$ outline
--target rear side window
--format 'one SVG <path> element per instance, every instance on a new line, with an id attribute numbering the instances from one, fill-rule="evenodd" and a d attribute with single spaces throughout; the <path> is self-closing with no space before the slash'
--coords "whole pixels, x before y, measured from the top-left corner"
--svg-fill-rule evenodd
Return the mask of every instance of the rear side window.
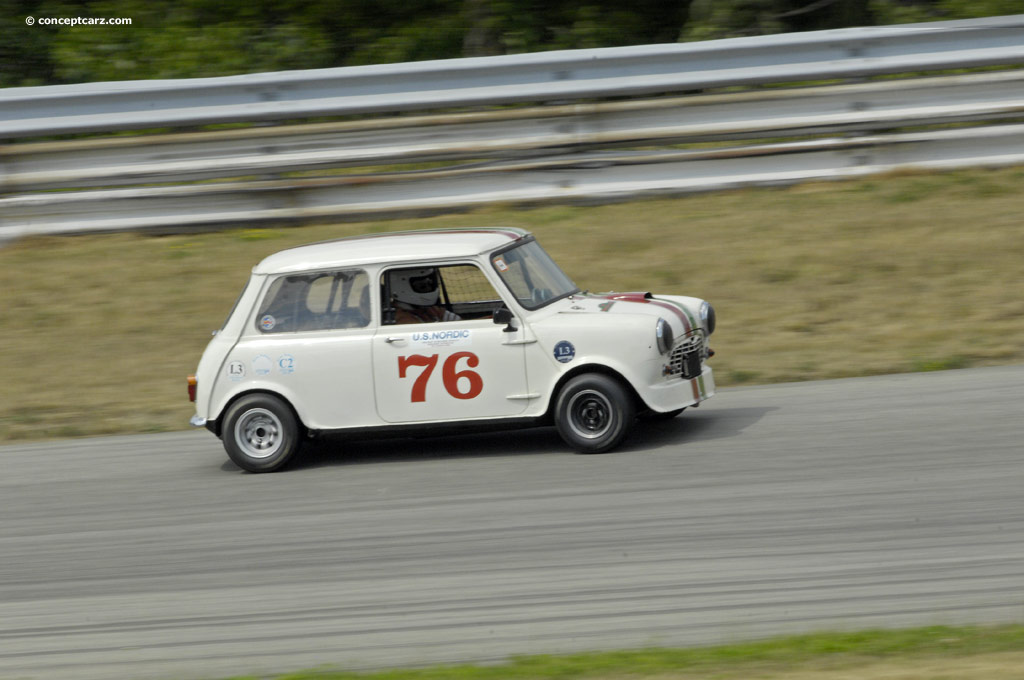
<path id="1" fill-rule="evenodd" d="M 256 326 L 262 333 L 280 333 L 366 327 L 370 322 L 369 279 L 363 270 L 342 270 L 282 276 L 274 280 L 265 296 L 255 320 Z"/>

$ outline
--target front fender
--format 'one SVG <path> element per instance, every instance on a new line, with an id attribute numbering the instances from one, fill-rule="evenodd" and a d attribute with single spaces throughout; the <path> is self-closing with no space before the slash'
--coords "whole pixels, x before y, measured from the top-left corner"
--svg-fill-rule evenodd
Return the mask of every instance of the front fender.
<path id="1" fill-rule="evenodd" d="M 566 313 L 554 315 L 533 326 L 537 342 L 528 366 L 528 375 L 531 391 L 539 392 L 543 403 L 549 407 L 559 388 L 569 378 L 587 370 L 614 374 L 643 399 L 644 386 L 661 377 L 663 365 L 667 358 L 659 352 L 655 333 L 657 318 L 647 315 L 603 315 Z M 567 357 L 555 348 L 572 346 L 572 359 L 560 361 L 556 356 Z"/>

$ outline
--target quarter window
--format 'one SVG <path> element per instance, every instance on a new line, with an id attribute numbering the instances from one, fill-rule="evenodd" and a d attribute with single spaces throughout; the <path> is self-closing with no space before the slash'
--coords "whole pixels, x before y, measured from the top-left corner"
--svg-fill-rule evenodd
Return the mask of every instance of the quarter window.
<path id="1" fill-rule="evenodd" d="M 273 281 L 266 295 L 255 320 L 257 328 L 264 333 L 277 333 L 366 327 L 370 322 L 369 281 L 367 274 L 361 270 L 344 270 L 282 276 Z"/>

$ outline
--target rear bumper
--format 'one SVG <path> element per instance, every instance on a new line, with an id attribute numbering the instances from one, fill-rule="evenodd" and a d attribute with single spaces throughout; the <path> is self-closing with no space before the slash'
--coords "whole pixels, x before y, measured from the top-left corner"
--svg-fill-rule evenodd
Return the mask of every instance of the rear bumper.
<path id="1" fill-rule="evenodd" d="M 219 427 L 218 428 L 219 422 L 215 419 L 206 419 L 201 417 L 196 414 L 190 420 L 190 424 L 194 427 L 204 427 L 209 431 L 218 437 L 220 436 Z"/>

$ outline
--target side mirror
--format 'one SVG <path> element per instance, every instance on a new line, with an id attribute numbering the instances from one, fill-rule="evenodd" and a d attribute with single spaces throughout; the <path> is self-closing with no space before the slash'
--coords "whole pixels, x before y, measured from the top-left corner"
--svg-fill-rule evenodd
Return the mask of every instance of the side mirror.
<path id="1" fill-rule="evenodd" d="M 514 315 L 507 307 L 499 307 L 493 311 L 493 322 L 498 325 L 503 324 L 507 324 L 503 331 L 507 333 L 514 332 L 518 329 L 513 325 Z"/>

